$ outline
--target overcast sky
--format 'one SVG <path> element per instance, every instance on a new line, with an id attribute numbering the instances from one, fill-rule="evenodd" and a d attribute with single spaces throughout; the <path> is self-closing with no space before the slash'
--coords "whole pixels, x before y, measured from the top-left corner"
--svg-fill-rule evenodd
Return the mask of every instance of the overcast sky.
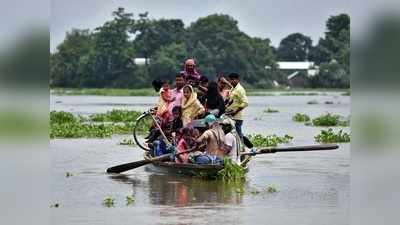
<path id="1" fill-rule="evenodd" d="M 341 13 L 350 13 L 350 7 L 349 0 L 250 0 L 67 0 L 53 0 L 51 7 L 51 18 L 50 22 L 51 36 L 51 51 L 64 39 L 65 33 L 73 28 L 88 28 L 92 29 L 101 25 L 106 21 L 111 19 L 111 12 L 120 6 L 124 7 L 127 12 L 132 12 L 136 18 L 139 13 L 149 11 L 149 18 L 178 18 L 183 20 L 186 27 L 199 18 L 215 13 L 221 13 L 228 14 L 238 21 L 239 28 L 249 35 L 264 38 L 270 38 L 274 46 L 279 45 L 280 40 L 291 33 L 299 32 L 312 37 L 314 45 L 324 34 L 325 30 L 325 23 L 329 16 Z"/>

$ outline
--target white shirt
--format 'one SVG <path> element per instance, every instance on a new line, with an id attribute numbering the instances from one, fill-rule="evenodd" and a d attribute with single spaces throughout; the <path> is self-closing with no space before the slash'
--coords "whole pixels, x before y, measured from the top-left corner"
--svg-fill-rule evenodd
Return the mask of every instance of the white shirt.
<path id="1" fill-rule="evenodd" d="M 225 144 L 231 147 L 232 148 L 230 152 L 227 156 L 231 159 L 238 164 L 240 164 L 240 156 L 238 156 L 238 145 L 237 140 L 235 136 L 231 131 L 230 133 L 226 134 L 225 137 Z"/>

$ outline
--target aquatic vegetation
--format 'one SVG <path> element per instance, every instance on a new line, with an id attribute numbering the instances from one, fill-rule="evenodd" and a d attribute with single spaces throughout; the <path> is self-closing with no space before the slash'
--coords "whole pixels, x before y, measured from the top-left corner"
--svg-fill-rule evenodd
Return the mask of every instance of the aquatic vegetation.
<path id="1" fill-rule="evenodd" d="M 50 114 L 50 123 L 56 123 L 60 124 L 69 123 L 74 123 L 78 122 L 77 116 L 76 118 L 72 113 L 61 111 L 51 111 Z"/>
<path id="2" fill-rule="evenodd" d="M 136 111 L 122 110 L 114 109 L 114 110 L 106 112 L 106 113 L 93 114 L 89 117 L 91 121 L 98 122 L 132 122 L 136 120 L 141 114 L 141 113 Z"/>
<path id="3" fill-rule="evenodd" d="M 268 108 L 262 111 L 265 113 L 275 113 L 279 112 L 279 110 L 271 108 Z"/>
<path id="4" fill-rule="evenodd" d="M 135 200 L 133 196 L 126 196 L 126 205 L 132 205 L 130 204 L 134 203 Z"/>
<path id="5" fill-rule="evenodd" d="M 126 145 L 135 146 L 136 145 L 133 139 L 124 139 L 120 141 L 119 144 L 120 145 Z"/>
<path id="6" fill-rule="evenodd" d="M 346 142 L 350 142 L 350 134 L 345 132 L 342 131 L 344 130 L 341 130 L 336 133 L 334 132 L 332 128 L 327 129 L 329 130 L 321 130 L 320 134 L 319 134 L 314 137 L 315 139 L 315 141 L 322 143 L 335 143 Z"/>
<path id="7" fill-rule="evenodd" d="M 106 207 L 113 207 L 115 202 L 115 199 L 111 197 L 108 197 L 103 200 L 103 205 Z"/>
<path id="8" fill-rule="evenodd" d="M 109 137 L 114 134 L 127 134 L 131 133 L 136 119 L 140 114 L 138 111 L 114 110 L 103 114 L 93 114 L 87 119 L 81 116 L 76 116 L 71 113 L 60 111 L 58 112 L 54 111 L 50 112 L 50 138 L 80 138 L 84 137 L 89 138 L 102 138 Z"/>
<path id="9" fill-rule="evenodd" d="M 272 186 L 268 186 L 266 189 L 267 192 L 269 193 L 273 193 L 277 192 L 277 189 L 276 188 Z"/>
<path id="10" fill-rule="evenodd" d="M 66 172 L 66 176 L 67 178 L 73 176 L 73 174 L 69 172 Z"/>
<path id="11" fill-rule="evenodd" d="M 239 165 L 235 163 L 229 158 L 225 157 L 224 160 L 224 168 L 218 172 L 218 178 L 228 181 L 243 181 L 245 178 L 245 172 L 243 168 Z"/>
<path id="12" fill-rule="evenodd" d="M 349 120 L 343 120 L 341 116 L 339 115 L 328 113 L 324 115 L 322 115 L 312 120 L 313 125 L 316 126 L 349 126 Z"/>
<path id="13" fill-rule="evenodd" d="M 311 100 L 306 103 L 308 104 L 319 104 L 318 101 L 314 100 Z"/>
<path id="14" fill-rule="evenodd" d="M 264 136 L 260 134 L 255 134 L 257 135 L 249 135 L 248 137 L 255 147 L 264 147 L 277 146 L 278 144 L 289 143 L 293 138 L 292 136 L 288 135 L 287 134 L 281 137 L 274 134 L 275 135 L 270 135 Z"/>
<path id="15" fill-rule="evenodd" d="M 293 121 L 298 122 L 305 122 L 310 121 L 310 117 L 308 115 L 300 113 L 296 113 L 292 118 Z"/>
<path id="16" fill-rule="evenodd" d="M 110 96 L 155 96 L 158 94 L 151 88 L 133 89 L 111 88 L 56 88 L 51 90 L 51 93 L 55 95 L 89 95 Z"/>

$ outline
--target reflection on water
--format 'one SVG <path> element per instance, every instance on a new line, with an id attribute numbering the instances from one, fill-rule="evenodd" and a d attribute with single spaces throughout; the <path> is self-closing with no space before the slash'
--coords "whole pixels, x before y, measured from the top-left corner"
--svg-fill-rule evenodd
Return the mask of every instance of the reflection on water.
<path id="1" fill-rule="evenodd" d="M 200 204 L 206 204 L 210 203 L 217 204 L 230 204 L 237 205 L 242 203 L 242 194 L 236 190 L 240 188 L 243 189 L 243 184 L 238 183 L 236 184 L 227 183 L 219 180 L 206 180 L 198 178 L 194 178 L 181 176 L 167 176 L 160 174 L 153 174 L 149 176 L 149 183 L 150 187 L 149 194 L 151 203 L 157 205 L 174 205 L 179 207 L 188 206 L 192 206 Z"/>
<path id="2" fill-rule="evenodd" d="M 117 145 L 121 139 L 132 136 L 115 136 L 105 139 L 58 139 L 50 141 L 51 164 L 51 204 L 60 203 L 60 208 L 51 208 L 52 224 L 62 225 L 79 224 L 85 225 L 156 224 L 208 225 L 215 224 L 243 224 L 313 225 L 328 224 L 341 225 L 348 224 L 349 194 L 350 181 L 349 174 L 350 144 L 341 144 L 339 151 L 329 151 L 302 153 L 281 153 L 257 156 L 249 164 L 250 169 L 245 184 L 229 184 L 221 181 L 207 180 L 176 175 L 149 172 L 142 167 L 129 171 L 122 175 L 111 175 L 104 173 L 105 168 L 127 162 L 139 160 L 143 157 L 143 151 L 137 147 Z M 314 117 L 326 112 L 336 113 L 345 116 L 350 115 L 350 98 L 346 96 L 282 96 L 278 97 L 249 97 L 250 106 L 246 110 L 244 127 L 245 133 L 279 134 L 288 134 L 294 136 L 293 145 L 314 144 L 314 135 L 324 128 L 307 126 L 301 123 L 294 123 L 291 118 L 296 112 L 305 113 Z M 153 97 L 115 97 L 93 96 L 51 96 L 51 110 L 65 110 L 80 114 L 100 113 L 117 108 L 143 111 L 158 100 Z M 110 197 L 115 198 L 115 207 L 107 208 L 102 205 L 103 198 Z M 261 112 L 267 107 L 276 108 L 280 113 L 269 114 Z M 276 187 L 278 192 L 271 194 L 264 190 L 270 185 Z M 132 205 L 126 206 L 127 195 L 135 197 L 135 201 Z M 317 100 L 320 104 L 308 105 L 306 101 Z M 336 104 L 322 104 L 326 101 L 334 101 Z M 257 195 L 250 192 L 255 189 L 261 192 Z M 67 172 L 71 172 L 74 176 L 66 177 Z"/>
<path id="3" fill-rule="evenodd" d="M 243 200 L 243 194 L 246 183 L 242 182 L 226 182 L 219 180 L 209 180 L 181 175 L 165 174 L 149 174 L 147 184 L 148 182 L 148 197 L 150 204 L 157 205 L 163 205 L 181 207 L 204 205 L 228 204 L 233 205 L 240 205 Z M 120 175 L 113 175 L 109 176 L 112 180 L 124 183 L 132 186 L 133 191 L 135 194 L 137 188 L 142 189 L 142 182 L 135 178 L 130 177 L 121 173 Z"/>

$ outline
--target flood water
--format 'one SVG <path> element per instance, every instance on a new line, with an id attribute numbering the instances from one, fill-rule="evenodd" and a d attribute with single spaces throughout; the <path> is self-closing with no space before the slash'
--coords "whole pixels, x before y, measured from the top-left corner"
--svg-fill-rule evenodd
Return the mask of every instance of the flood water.
<path id="1" fill-rule="evenodd" d="M 245 184 L 241 186 L 228 184 L 220 181 L 210 181 L 176 175 L 150 172 L 144 167 L 129 171 L 122 175 L 109 175 L 104 172 L 107 167 L 123 163 L 142 159 L 143 151 L 137 147 L 118 145 L 119 141 L 130 136 L 115 136 L 105 139 L 56 139 L 50 141 L 51 165 L 51 204 L 59 203 L 59 208 L 51 208 L 51 223 L 60 225 L 67 224 L 195 224 L 252 224 L 340 225 L 349 223 L 350 163 L 350 144 L 341 144 L 339 150 L 331 151 L 277 153 L 268 155 L 257 155 L 249 164 L 250 168 Z M 322 129 L 293 122 L 292 117 L 296 112 L 305 113 L 313 117 L 328 112 L 350 116 L 350 96 L 341 96 L 338 92 L 320 96 L 277 96 L 249 97 L 250 104 L 245 113 L 244 130 L 245 134 L 288 134 L 294 137 L 291 145 L 303 145 L 314 144 L 314 136 Z M 67 111 L 83 115 L 104 112 L 113 109 L 145 110 L 157 103 L 155 97 L 64 96 L 52 96 L 50 98 L 50 109 Z M 115 199 L 114 207 L 103 207 L 102 202 L 107 196 Z M 278 109 L 280 113 L 265 113 L 261 112 L 268 107 Z M 135 202 L 126 206 L 126 196 L 134 196 Z M 277 192 L 270 193 L 265 189 L 270 186 L 276 187 Z M 317 100 L 320 104 L 310 105 L 306 103 L 311 100 Z M 325 101 L 333 101 L 333 104 L 324 104 Z M 67 178 L 66 172 L 73 174 Z"/>

